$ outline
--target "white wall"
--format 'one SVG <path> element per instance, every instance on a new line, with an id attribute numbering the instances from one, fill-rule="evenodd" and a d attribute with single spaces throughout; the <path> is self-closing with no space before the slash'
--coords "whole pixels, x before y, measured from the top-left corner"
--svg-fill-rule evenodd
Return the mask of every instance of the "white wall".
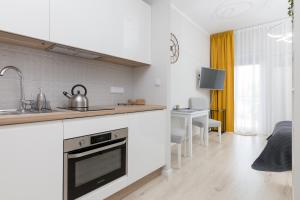
<path id="1" fill-rule="evenodd" d="M 179 42 L 180 50 L 180 54 L 179 59 L 176 63 L 171 66 L 171 106 L 179 105 L 182 107 L 188 107 L 188 101 L 190 97 L 200 97 L 209 98 L 209 93 L 207 90 L 199 89 L 197 85 L 197 75 L 200 71 L 202 66 L 209 67 L 210 61 L 210 37 L 208 33 L 203 29 L 196 24 L 183 13 L 179 10 L 173 5 L 171 7 L 171 32 L 175 34 Z"/>
<path id="2" fill-rule="evenodd" d="M 293 79 L 294 90 L 294 94 L 293 105 L 294 103 L 293 112 L 293 142 L 292 146 L 293 150 L 293 188 L 294 198 L 292 199 L 296 200 L 300 199 L 300 144 L 300 111 L 299 113 L 300 107 L 300 4 L 296 0 L 295 5 L 295 9 L 294 32 L 294 44 L 293 42 L 294 48 L 294 54 L 293 73 L 294 81 Z"/>
<path id="3" fill-rule="evenodd" d="M 151 61 L 151 66 L 147 68 L 136 68 L 134 71 L 134 98 L 145 98 L 148 104 L 158 104 L 162 105 L 169 106 L 169 89 L 170 81 L 169 83 L 170 69 L 169 51 L 170 29 L 170 15 L 169 11 L 170 5 L 170 0 L 154 0 L 150 1 L 146 1 L 151 5 Z"/>
<path id="4" fill-rule="evenodd" d="M 47 98 L 51 103 L 52 107 L 61 106 L 67 103 L 67 98 L 62 95 L 62 91 L 70 91 L 72 86 L 78 83 L 84 84 L 88 90 L 88 97 L 91 105 L 108 105 L 115 104 L 119 102 L 124 102 L 133 97 L 133 69 L 129 67 L 116 65 L 108 63 L 69 56 L 28 48 L 0 43 L 0 67 L 9 65 L 13 65 L 21 69 L 24 75 L 24 86 L 26 99 L 35 99 L 38 92 L 38 88 L 42 87 L 46 94 Z M 9 108 L 16 108 L 18 104 L 19 94 L 19 83 L 17 75 L 13 71 L 8 73 L 4 77 L 0 77 L 0 109 Z M 125 94 L 110 94 L 110 86 L 122 86 L 125 90 Z"/>

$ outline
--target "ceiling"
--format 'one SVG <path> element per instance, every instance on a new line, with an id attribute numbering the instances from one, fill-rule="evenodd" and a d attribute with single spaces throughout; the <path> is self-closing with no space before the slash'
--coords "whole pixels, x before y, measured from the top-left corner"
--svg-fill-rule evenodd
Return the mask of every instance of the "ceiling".
<path id="1" fill-rule="evenodd" d="M 229 30 L 233 30 L 269 22 L 281 19 L 288 17 L 287 13 L 288 7 L 288 0 L 171 0 L 172 4 L 178 9 L 207 31 L 210 33 L 214 33 Z"/>

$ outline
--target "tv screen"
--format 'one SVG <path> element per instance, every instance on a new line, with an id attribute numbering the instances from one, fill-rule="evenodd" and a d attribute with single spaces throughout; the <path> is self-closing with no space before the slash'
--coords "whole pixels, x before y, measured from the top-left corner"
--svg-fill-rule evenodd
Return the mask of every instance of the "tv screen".
<path id="1" fill-rule="evenodd" d="M 200 82 L 200 88 L 203 88 L 213 90 L 223 90 L 224 88 L 225 71 L 223 70 L 219 70 L 207 68 L 203 68 L 201 69 Z"/>

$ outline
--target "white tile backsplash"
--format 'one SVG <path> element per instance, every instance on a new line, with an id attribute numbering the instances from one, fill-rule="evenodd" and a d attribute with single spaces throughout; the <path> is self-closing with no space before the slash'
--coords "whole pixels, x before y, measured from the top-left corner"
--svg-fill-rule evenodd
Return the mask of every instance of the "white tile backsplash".
<path id="1" fill-rule="evenodd" d="M 0 67 L 11 65 L 18 67 L 23 72 L 24 78 L 24 87 L 26 99 L 35 99 L 40 87 L 42 87 L 52 107 L 62 106 L 67 103 L 67 98 L 61 93 L 64 91 L 70 92 L 73 85 L 80 83 L 86 86 L 88 90 L 88 97 L 91 105 L 109 105 L 121 102 L 125 102 L 133 96 L 133 69 L 129 67 L 123 66 L 92 60 L 58 54 L 45 51 L 0 43 Z M 15 72 L 8 72 L 4 77 L 0 77 L 0 109 L 15 108 L 18 106 L 19 92 L 19 81 Z M 110 86 L 124 87 L 125 93 L 122 94 L 110 94 Z"/>

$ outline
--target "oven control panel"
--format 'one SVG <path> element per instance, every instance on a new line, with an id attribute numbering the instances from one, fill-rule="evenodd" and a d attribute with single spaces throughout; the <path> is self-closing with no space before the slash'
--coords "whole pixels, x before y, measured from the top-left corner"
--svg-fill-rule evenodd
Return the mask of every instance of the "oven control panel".
<path id="1" fill-rule="evenodd" d="M 109 133 L 97 135 L 96 136 L 92 136 L 90 139 L 90 143 L 93 144 L 101 143 L 103 142 L 110 141 L 112 138 L 112 134 L 110 131 Z"/>
<path id="2" fill-rule="evenodd" d="M 68 139 L 64 140 L 64 152 L 67 152 L 82 148 L 88 147 L 94 145 L 106 142 L 124 138 L 127 138 L 128 134 L 128 128 L 124 128 L 122 129 L 114 130 L 101 133 L 93 134 L 76 138 Z"/>

